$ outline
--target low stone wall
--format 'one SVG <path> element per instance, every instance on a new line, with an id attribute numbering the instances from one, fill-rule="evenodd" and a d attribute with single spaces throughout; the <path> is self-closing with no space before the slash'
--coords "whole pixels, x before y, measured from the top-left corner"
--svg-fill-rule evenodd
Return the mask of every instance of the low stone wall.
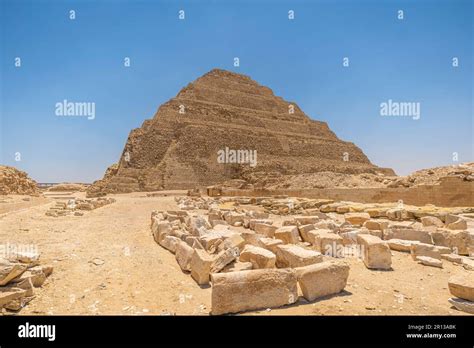
<path id="1" fill-rule="evenodd" d="M 208 190 L 208 196 L 246 196 L 250 197 L 261 196 L 287 195 L 293 197 L 322 198 L 332 199 L 340 201 L 351 201 L 365 203 L 372 203 L 395 202 L 401 200 L 406 204 L 420 206 L 428 204 L 433 204 L 437 206 L 448 207 L 474 206 L 474 182 L 470 181 L 466 181 L 457 177 L 444 177 L 438 185 L 421 185 L 408 188 L 341 188 L 319 189 L 305 189 L 295 190 L 291 189 L 271 190 L 251 190 L 225 189 L 221 190 L 210 187 Z"/>

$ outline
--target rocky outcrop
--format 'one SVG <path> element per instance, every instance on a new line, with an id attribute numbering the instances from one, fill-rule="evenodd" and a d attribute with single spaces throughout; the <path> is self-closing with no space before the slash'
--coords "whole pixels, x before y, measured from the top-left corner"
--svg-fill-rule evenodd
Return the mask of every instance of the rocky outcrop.
<path id="1" fill-rule="evenodd" d="M 3 195 L 12 194 L 31 195 L 35 195 L 40 194 L 36 182 L 28 177 L 28 174 L 13 167 L 5 166 L 0 166 L 0 194 Z"/>
<path id="2" fill-rule="evenodd" d="M 261 85 L 246 76 L 218 69 L 214 69 L 181 90 L 176 97 L 161 105 L 153 119 L 145 121 L 140 129 L 132 129 L 117 167 L 109 168 L 103 180 L 96 181 L 88 191 L 90 196 L 116 192 L 149 191 L 163 189 L 192 188 L 196 186 L 207 186 L 228 180 L 266 176 L 281 174 L 312 173 L 326 171 L 348 173 L 379 173 L 394 174 L 392 170 L 380 168 L 372 164 L 361 150 L 355 144 L 339 140 L 324 122 L 311 120 L 297 105 L 274 95 L 271 89 Z M 256 151 L 256 163 L 222 163 L 218 159 L 218 151 L 226 149 Z"/>

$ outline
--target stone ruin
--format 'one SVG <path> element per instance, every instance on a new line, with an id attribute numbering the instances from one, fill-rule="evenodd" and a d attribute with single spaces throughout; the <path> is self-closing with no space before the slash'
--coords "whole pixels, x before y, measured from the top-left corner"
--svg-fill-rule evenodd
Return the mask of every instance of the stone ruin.
<path id="1" fill-rule="evenodd" d="M 54 206 L 50 207 L 46 212 L 45 215 L 53 217 L 66 216 L 74 215 L 75 216 L 81 216 L 84 214 L 83 211 L 88 211 L 96 209 L 115 202 L 116 200 L 113 198 L 105 197 L 101 197 L 96 199 L 71 199 L 66 202 L 56 202 Z"/>
<path id="2" fill-rule="evenodd" d="M 360 257 L 369 270 L 392 270 L 391 250 L 409 253 L 413 260 L 429 267 L 443 267 L 443 262 L 452 262 L 460 264 L 467 270 L 474 270 L 473 232 L 467 228 L 466 218 L 474 212 L 474 208 L 456 209 L 439 208 L 432 206 L 419 208 L 355 203 L 282 197 L 238 198 L 218 198 L 200 197 L 192 194 L 188 197 L 177 197 L 178 211 L 151 212 L 151 231 L 154 239 L 159 245 L 173 253 L 181 269 L 186 272 L 201 286 L 212 284 L 212 303 L 211 314 L 235 313 L 291 305 L 299 300 L 298 287 L 306 301 L 312 301 L 323 296 L 334 295 L 344 290 L 350 270 L 344 259 L 348 257 Z M 449 284 L 450 292 L 457 297 L 450 300 L 456 308 L 466 311 L 473 308 L 474 287 L 472 279 L 468 280 L 453 278 Z M 288 216 L 288 212 L 299 215 Z"/>
<path id="3" fill-rule="evenodd" d="M 276 174 L 313 173 L 327 171 L 351 174 L 367 173 L 395 175 L 393 170 L 375 166 L 355 144 L 340 140 L 329 128 L 325 122 L 311 120 L 296 104 L 275 96 L 270 88 L 260 85 L 247 76 L 218 69 L 214 69 L 183 88 L 178 95 L 160 106 L 153 119 L 146 120 L 140 128 L 131 131 L 119 162 L 108 168 L 103 179 L 96 182 L 87 190 L 89 197 L 112 193 L 139 191 L 153 191 L 163 189 L 184 189 L 209 186 L 231 179 L 239 179 L 255 175 L 267 177 Z M 218 163 L 218 151 L 226 149 L 256 151 L 258 166 L 238 163 Z"/>
<path id="4" fill-rule="evenodd" d="M 3 250 L 2 257 L 0 257 L 0 310 L 3 315 L 9 312 L 18 312 L 30 302 L 35 296 L 35 288 L 40 288 L 53 271 L 53 267 L 49 265 L 40 265 L 40 254 L 36 252 L 32 251 L 25 252 L 20 250 L 12 252 L 8 251 L 13 246 L 7 245 L 2 245 Z"/>

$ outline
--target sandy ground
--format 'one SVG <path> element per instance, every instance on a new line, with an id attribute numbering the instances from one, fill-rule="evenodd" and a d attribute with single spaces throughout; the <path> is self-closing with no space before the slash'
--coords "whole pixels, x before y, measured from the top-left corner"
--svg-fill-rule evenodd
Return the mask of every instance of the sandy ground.
<path id="1" fill-rule="evenodd" d="M 36 290 L 36 297 L 19 314 L 90 315 L 94 314 L 151 315 L 163 314 L 192 315 L 208 315 L 210 310 L 211 289 L 198 286 L 190 276 L 181 271 L 172 254 L 155 243 L 150 232 L 150 214 L 152 210 L 177 209 L 172 195 L 161 197 L 147 197 L 142 193 L 112 195 L 118 202 L 87 212 L 82 216 L 50 217 L 44 215 L 49 206 L 53 204 L 53 199 L 33 198 L 29 201 L 23 201 L 24 196 L 13 196 L 9 203 L 0 203 L 0 242 L 14 244 L 36 244 L 41 254 L 42 264 L 52 264 L 55 270 L 42 287 Z M 308 303 L 303 298 L 293 305 L 277 309 L 252 312 L 245 314 L 310 315 L 463 315 L 449 304 L 448 278 L 453 274 L 470 272 L 445 260 L 443 269 L 428 267 L 415 263 L 407 253 L 393 252 L 393 271 L 378 271 L 368 270 L 359 259 L 347 258 L 351 268 L 347 288 L 340 294 Z M 81 193 L 75 193 L 76 197 L 83 197 Z"/>

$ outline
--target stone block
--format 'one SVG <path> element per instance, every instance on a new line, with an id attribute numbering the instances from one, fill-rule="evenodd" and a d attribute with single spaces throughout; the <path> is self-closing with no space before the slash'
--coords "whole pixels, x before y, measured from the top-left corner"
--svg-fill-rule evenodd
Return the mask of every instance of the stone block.
<path id="1" fill-rule="evenodd" d="M 468 272 L 464 272 L 453 276 L 448 280 L 448 284 L 449 290 L 453 296 L 466 300 L 474 302 L 474 272 Z"/>
<path id="2" fill-rule="evenodd" d="M 298 282 L 302 291 L 303 295 L 306 300 L 311 301 L 321 297 L 339 293 L 343 290 L 346 285 L 349 274 L 349 266 L 344 263 L 327 261 L 302 267 L 296 268 Z"/>
<path id="3" fill-rule="evenodd" d="M 214 258 L 204 250 L 195 249 L 191 259 L 191 275 L 194 280 L 200 285 L 205 285 L 209 284 L 210 278 L 210 271 Z"/>
<path id="4" fill-rule="evenodd" d="M 240 254 L 239 261 L 244 262 L 251 262 L 253 266 L 253 269 L 270 268 L 274 268 L 276 261 L 276 255 L 272 252 L 266 249 L 250 245 L 246 245 Z"/>
<path id="5" fill-rule="evenodd" d="M 313 250 L 309 250 L 293 244 L 284 244 L 276 246 L 276 250 L 277 261 L 276 263 L 279 268 L 283 268 L 288 267 L 292 268 L 305 266 L 316 263 L 322 262 L 323 260 L 321 253 Z"/>
<path id="6" fill-rule="evenodd" d="M 181 241 L 177 244 L 175 257 L 179 265 L 183 271 L 191 271 L 191 261 L 194 251 L 195 250 L 186 243 L 187 242 Z"/>
<path id="7" fill-rule="evenodd" d="M 343 216 L 345 217 L 345 221 L 355 226 L 362 226 L 365 222 L 366 221 L 370 219 L 370 215 L 367 213 L 347 213 Z"/>
<path id="8" fill-rule="evenodd" d="M 275 233 L 274 237 L 283 241 L 283 243 L 288 244 L 295 244 L 299 242 L 299 235 L 298 228 L 295 226 L 286 226 L 278 228 L 275 232 Z"/>
<path id="9" fill-rule="evenodd" d="M 358 242 L 363 248 L 362 257 L 365 264 L 367 268 L 372 269 L 380 269 L 387 270 L 391 269 L 391 256 L 390 249 L 387 243 L 375 236 L 370 235 L 366 234 L 359 234 L 357 237 Z"/>
<path id="10" fill-rule="evenodd" d="M 271 308 L 282 306 L 296 302 L 297 298 L 297 280 L 295 271 L 288 269 L 261 269 L 255 270 L 211 274 L 212 287 L 211 304 L 211 314 L 216 315 L 242 312 L 252 310 Z"/>

